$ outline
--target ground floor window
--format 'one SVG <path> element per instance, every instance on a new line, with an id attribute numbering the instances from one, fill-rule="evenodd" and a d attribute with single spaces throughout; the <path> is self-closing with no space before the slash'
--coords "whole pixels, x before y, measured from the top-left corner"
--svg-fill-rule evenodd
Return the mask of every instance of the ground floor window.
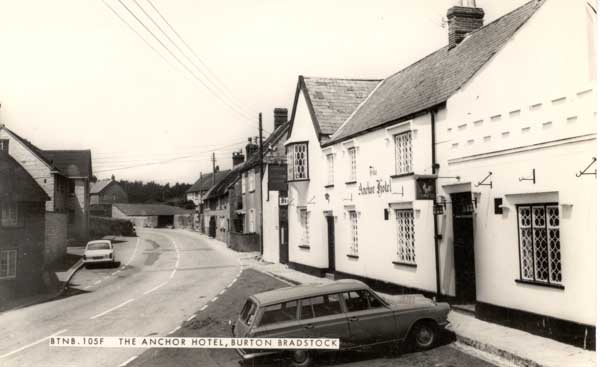
<path id="1" fill-rule="evenodd" d="M 250 233 L 254 233 L 256 232 L 255 223 L 255 213 L 254 209 L 251 209 L 250 208 L 248 217 L 249 221 L 249 225 L 248 232 Z"/>
<path id="2" fill-rule="evenodd" d="M 520 263 L 520 273 L 521 279 L 543 283 L 561 284 L 562 280 L 562 272 L 560 246 L 559 215 L 559 211 L 558 204 L 553 203 L 549 204 L 529 204 L 517 206 L 518 216 L 519 249 Z"/>
<path id="3" fill-rule="evenodd" d="M 17 250 L 0 250 L 0 279 L 5 279 L 16 278 Z"/>
<path id="4" fill-rule="evenodd" d="M 22 225 L 21 220 L 22 216 L 21 216 L 19 204 L 16 202 L 2 202 L 1 205 L 0 220 L 1 218 L 1 226 L 6 227 L 18 227 Z"/>
<path id="5" fill-rule="evenodd" d="M 310 213 L 305 209 L 301 209 L 300 212 L 300 219 L 302 232 L 301 241 L 301 246 L 305 246 L 306 247 L 310 246 L 310 226 L 309 219 Z"/>
<path id="6" fill-rule="evenodd" d="M 356 211 L 353 210 L 348 212 L 350 221 L 350 240 L 349 255 L 358 256 L 358 250 L 359 252 L 358 243 L 358 217 Z"/>
<path id="7" fill-rule="evenodd" d="M 416 264 L 415 254 L 414 219 L 414 213 L 412 209 L 400 209 L 395 211 L 397 228 L 397 256 L 399 263 Z"/>

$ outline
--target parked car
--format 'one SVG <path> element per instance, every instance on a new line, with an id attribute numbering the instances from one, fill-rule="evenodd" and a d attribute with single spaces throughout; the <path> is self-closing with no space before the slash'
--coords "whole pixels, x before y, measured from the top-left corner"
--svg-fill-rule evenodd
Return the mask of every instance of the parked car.
<path id="1" fill-rule="evenodd" d="M 288 287 L 256 294 L 248 297 L 236 322 L 231 324 L 234 337 L 260 338 L 264 337 L 283 338 L 340 338 L 340 349 L 349 349 L 387 343 L 412 343 L 416 349 L 424 350 L 433 347 L 436 343 L 440 330 L 448 324 L 447 317 L 450 309 L 448 303 L 438 303 L 420 295 L 408 295 L 383 297 L 375 292 L 362 282 L 355 280 L 342 280 L 322 285 L 304 285 Z M 286 353 L 292 366 L 308 366 L 311 362 L 314 351 L 306 350 L 283 351 L 279 350 L 246 350 L 239 349 L 238 353 L 245 360 L 277 353 Z"/>
<path id="2" fill-rule="evenodd" d="M 83 262 L 86 267 L 90 264 L 103 263 L 107 263 L 111 265 L 115 264 L 114 248 L 110 240 L 95 240 L 87 243 L 84 253 L 83 258 Z"/>

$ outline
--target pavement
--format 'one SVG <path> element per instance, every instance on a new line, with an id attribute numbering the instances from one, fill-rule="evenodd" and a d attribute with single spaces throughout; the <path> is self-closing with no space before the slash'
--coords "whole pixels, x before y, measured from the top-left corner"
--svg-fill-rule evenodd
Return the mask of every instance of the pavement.
<path id="1" fill-rule="evenodd" d="M 460 311 L 452 310 L 448 317 L 450 324 L 449 329 L 456 334 L 457 343 L 462 347 L 476 349 L 499 364 L 529 367 L 579 367 L 596 366 L 596 353 L 519 330 L 480 320 L 470 314 Z M 331 282 L 329 278 L 320 278 L 291 269 L 283 264 L 262 261 L 258 252 L 240 254 L 241 264 L 248 268 L 252 268 L 275 277 L 290 284 L 322 283 Z M 226 246 L 222 242 L 210 239 L 214 242 Z"/>

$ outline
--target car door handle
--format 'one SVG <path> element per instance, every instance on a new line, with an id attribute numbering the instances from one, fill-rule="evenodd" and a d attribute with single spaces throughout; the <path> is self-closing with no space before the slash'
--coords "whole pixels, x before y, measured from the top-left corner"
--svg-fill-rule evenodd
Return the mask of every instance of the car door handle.
<path id="1" fill-rule="evenodd" d="M 306 329 L 313 329 L 314 327 L 314 325 L 310 324 L 303 327 Z"/>
<path id="2" fill-rule="evenodd" d="M 357 321 L 359 320 L 358 317 L 350 317 L 349 320 L 351 322 Z"/>

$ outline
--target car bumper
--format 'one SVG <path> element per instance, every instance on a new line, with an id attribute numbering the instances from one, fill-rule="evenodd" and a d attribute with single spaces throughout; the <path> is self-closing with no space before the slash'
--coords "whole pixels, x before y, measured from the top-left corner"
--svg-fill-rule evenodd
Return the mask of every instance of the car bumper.
<path id="1" fill-rule="evenodd" d="M 280 350 L 266 351 L 255 352 L 247 350 L 236 348 L 235 350 L 241 358 L 245 360 L 249 360 L 257 358 L 277 354 L 282 352 Z"/>
<path id="2" fill-rule="evenodd" d="M 84 264 L 97 263 L 113 263 L 114 261 L 114 259 L 106 258 L 98 259 L 88 258 L 82 260 Z"/>

